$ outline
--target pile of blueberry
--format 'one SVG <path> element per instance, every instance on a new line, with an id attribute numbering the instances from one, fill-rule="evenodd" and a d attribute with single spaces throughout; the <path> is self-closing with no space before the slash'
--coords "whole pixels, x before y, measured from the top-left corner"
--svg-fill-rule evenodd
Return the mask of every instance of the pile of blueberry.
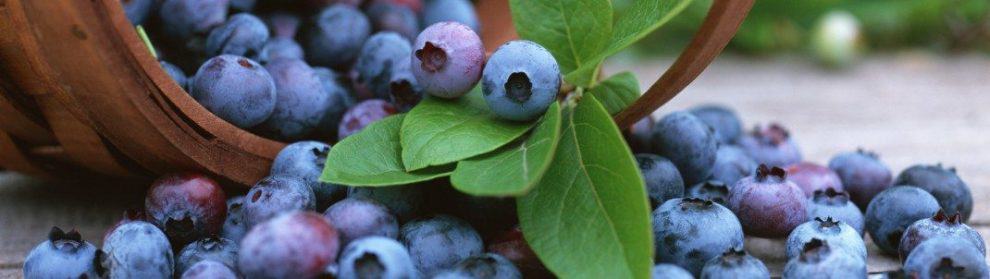
<path id="1" fill-rule="evenodd" d="M 901 172 L 896 178 L 876 154 L 861 150 L 835 155 L 826 166 L 804 161 L 799 147 L 786 129 L 778 124 L 757 127 L 749 133 L 743 131 L 740 119 L 734 111 L 717 105 L 705 105 L 667 115 L 655 123 L 650 117 L 638 122 L 627 136 L 646 182 L 648 195 L 654 207 L 652 215 L 657 265 L 654 269 L 654 278 L 769 278 L 769 273 L 763 263 L 742 251 L 745 236 L 786 240 L 786 262 L 783 278 L 867 278 L 867 251 L 863 236 L 867 233 L 883 253 L 901 260 L 904 269 L 893 275 L 917 278 L 988 278 L 985 243 L 977 232 L 965 224 L 973 210 L 973 199 L 968 187 L 953 169 L 937 165 L 915 165 Z"/>
<path id="2" fill-rule="evenodd" d="M 493 112 L 506 120 L 530 121 L 541 115 L 555 98 L 560 85 L 560 74 L 555 60 L 542 46 L 528 41 L 515 41 L 505 44 L 488 59 L 478 31 L 480 27 L 474 6 L 469 0 L 164 0 L 122 0 L 129 19 L 135 24 L 145 26 L 160 55 L 160 64 L 192 97 L 213 114 L 235 126 L 269 138 L 290 142 L 308 139 L 335 141 L 355 133 L 376 120 L 411 109 L 427 94 L 441 98 L 458 98 L 473 89 L 483 77 L 486 99 Z"/>

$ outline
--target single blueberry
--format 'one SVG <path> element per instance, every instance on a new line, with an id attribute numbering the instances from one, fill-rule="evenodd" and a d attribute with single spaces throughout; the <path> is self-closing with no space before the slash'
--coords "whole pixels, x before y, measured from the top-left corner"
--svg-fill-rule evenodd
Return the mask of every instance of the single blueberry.
<path id="1" fill-rule="evenodd" d="M 233 55 L 220 55 L 209 60 L 201 66 L 189 84 L 191 95 L 202 105 L 217 116 L 240 128 L 250 128 L 262 123 L 271 116 L 276 107 L 276 84 L 269 72 L 259 64 L 247 58 Z"/>
<path id="2" fill-rule="evenodd" d="M 784 267 L 783 278 L 833 278 L 838 279 L 843 278 L 867 278 L 867 273 L 866 260 L 856 255 L 847 253 L 843 250 L 835 248 L 831 243 L 820 239 L 813 239 L 802 247 L 800 255 L 790 259 Z"/>
<path id="3" fill-rule="evenodd" d="M 739 221 L 731 211 L 723 206 L 712 201 L 692 198 L 677 198 L 666 202 L 652 212 L 653 233 L 657 262 L 670 263 L 683 267 L 694 275 L 699 275 L 706 262 L 716 257 L 731 248 L 741 248 L 743 244 L 743 231 Z"/>
<path id="4" fill-rule="evenodd" d="M 422 18 L 423 26 L 429 26 L 441 22 L 453 21 L 463 24 L 480 33 L 480 22 L 473 4 L 468 0 L 424 0 L 425 4 L 423 10 Z"/>
<path id="5" fill-rule="evenodd" d="M 344 199 L 334 204 L 327 209 L 324 216 L 329 222 L 335 226 L 340 234 L 340 240 L 342 245 L 346 245 L 352 241 L 363 237 L 378 236 L 390 238 L 394 239 L 398 237 L 399 226 L 395 217 L 390 213 L 386 207 L 371 199 L 356 197 Z"/>
<path id="6" fill-rule="evenodd" d="M 787 236 L 794 228 L 807 221 L 807 201 L 802 190 L 792 182 L 786 179 L 786 173 L 783 169 L 776 167 L 770 168 L 765 165 L 760 165 L 755 175 L 740 180 L 730 189 L 729 198 L 729 206 L 739 219 L 747 234 L 767 238 L 777 238 Z"/>
<path id="7" fill-rule="evenodd" d="M 295 59 L 299 60 L 304 58 L 304 53 L 302 48 L 296 41 L 291 38 L 276 37 L 265 42 L 257 56 L 257 60 L 261 63 L 268 64 L 269 62 L 281 59 Z"/>
<path id="8" fill-rule="evenodd" d="M 782 126 L 774 122 L 767 126 L 756 126 L 751 133 L 745 134 L 739 139 L 738 144 L 752 158 L 759 164 L 764 164 L 771 166 L 783 167 L 800 162 L 802 159 L 802 155 L 796 143 L 790 136 L 789 132 Z"/>
<path id="9" fill-rule="evenodd" d="M 980 252 L 985 255 L 986 251 L 985 244 L 981 236 L 978 232 L 967 225 L 962 223 L 961 216 L 957 213 L 953 215 L 947 215 L 941 210 L 932 217 L 919 220 L 910 225 L 905 231 L 898 247 L 898 252 L 901 260 L 904 261 L 912 251 L 921 243 L 933 238 L 940 237 L 950 237 L 962 240 L 968 241 Z"/>
<path id="10" fill-rule="evenodd" d="M 653 147 L 657 154 L 671 160 L 677 167 L 686 185 L 692 185 L 703 181 L 711 175 L 716 159 L 719 144 L 713 134 L 713 129 L 692 114 L 682 111 L 678 111 L 667 115 L 657 122 L 653 129 L 652 141 Z"/>
<path id="11" fill-rule="evenodd" d="M 370 20 L 374 29 L 376 32 L 387 31 L 395 32 L 401 35 L 409 41 L 413 41 L 420 32 L 419 20 L 417 14 L 407 6 L 400 5 L 392 3 L 380 2 L 369 4 L 366 13 Z"/>
<path id="12" fill-rule="evenodd" d="M 963 223 L 968 221 L 973 209 L 973 198 L 969 188 L 956 173 L 955 168 L 945 168 L 940 165 L 915 165 L 901 172 L 894 181 L 894 185 L 911 185 L 922 189 L 928 192 L 938 200 L 941 207 L 949 214 L 961 213 Z"/>
<path id="13" fill-rule="evenodd" d="M 895 186 L 880 192 L 868 205 L 865 216 L 866 220 L 866 227 L 874 243 L 885 253 L 889 255 L 897 255 L 897 250 L 904 232 L 910 225 L 918 220 L 924 219 L 934 215 L 940 209 L 937 200 L 930 194 L 919 188 L 911 186 Z"/>
<path id="14" fill-rule="evenodd" d="M 716 154 L 716 159 L 712 168 L 711 179 L 718 180 L 723 182 L 730 187 L 742 178 L 753 175 L 759 164 L 745 153 L 742 149 L 737 146 L 731 145 L 720 145 Z"/>
<path id="15" fill-rule="evenodd" d="M 445 215 L 438 215 L 431 218 L 412 221 L 403 225 L 400 231 L 400 241 L 409 248 L 411 257 L 418 269 L 423 275 L 430 276 L 443 270 L 452 267 L 459 262 L 473 256 L 480 255 L 483 251 L 483 245 L 482 240 L 478 233 L 466 222 L 457 218 Z"/>
<path id="16" fill-rule="evenodd" d="M 286 176 L 270 176 L 261 180 L 250 189 L 246 196 L 247 199 L 242 207 L 243 221 L 249 229 L 257 224 L 261 223 L 282 213 L 303 210 L 315 210 L 315 197 L 312 190 L 305 181 L 298 178 Z"/>
<path id="17" fill-rule="evenodd" d="M 748 254 L 745 250 L 737 248 L 731 248 L 721 255 L 707 262 L 701 272 L 700 278 L 711 279 L 761 279 L 770 278 L 769 270 L 761 260 Z"/>
<path id="18" fill-rule="evenodd" d="M 326 162 L 326 158 L 332 146 L 321 142 L 313 141 L 301 141 L 295 143 L 289 144 L 278 153 L 272 165 L 270 175 L 278 175 L 294 177 L 298 178 L 306 182 L 308 186 L 312 189 L 316 199 L 316 205 L 315 209 L 322 210 L 328 207 L 334 202 L 343 198 L 346 193 L 346 189 L 341 186 L 329 183 L 320 182 L 319 178 L 323 171 Z"/>
<path id="19" fill-rule="evenodd" d="M 855 204 L 850 201 L 848 193 L 841 191 L 837 191 L 831 187 L 825 190 L 817 190 L 808 201 L 807 214 L 809 221 L 818 218 L 824 219 L 829 217 L 847 224 L 857 231 L 862 236 L 865 232 L 865 221 L 863 213 Z"/>
<path id="20" fill-rule="evenodd" d="M 183 42 L 194 36 L 204 36 L 215 27 L 221 25 L 226 20 L 228 10 L 229 0 L 165 0 L 159 10 L 161 23 L 166 35 L 172 39 L 178 41 Z"/>
<path id="21" fill-rule="evenodd" d="M 133 221 L 121 225 L 111 233 L 103 244 L 102 250 L 106 253 L 106 258 L 102 262 L 107 271 L 110 278 L 155 278 L 168 279 L 172 278 L 174 269 L 174 257 L 172 248 L 165 234 L 151 223 L 140 221 Z"/>
<path id="22" fill-rule="evenodd" d="M 669 159 L 652 154 L 644 154 L 635 155 L 641 174 L 642 173 L 647 191 L 651 204 L 651 208 L 655 208 L 666 201 L 671 199 L 684 197 L 685 187 L 684 182 L 675 165 Z"/>
<path id="23" fill-rule="evenodd" d="M 229 54 L 248 57 L 253 57 L 260 53 L 265 43 L 270 37 L 269 31 L 264 23 L 261 19 L 251 14 L 245 13 L 241 13 L 232 16 L 222 25 L 212 30 L 206 40 L 205 50 L 207 54 L 212 55 Z"/>
<path id="24" fill-rule="evenodd" d="M 388 31 L 377 33 L 370 37 L 361 49 L 353 69 L 357 74 L 357 83 L 367 90 L 369 90 L 375 98 L 382 99 L 386 99 L 390 96 L 391 82 L 393 75 L 395 71 L 408 68 L 408 64 L 412 50 L 408 40 L 393 32 Z"/>
<path id="25" fill-rule="evenodd" d="M 33 248 L 26 257 L 23 267 L 23 278 L 101 278 L 104 271 L 99 264 L 102 253 L 94 246 L 88 242 L 82 240 L 81 236 L 77 231 L 73 230 L 67 233 L 54 226 L 49 234 L 48 239 Z"/>
<path id="26" fill-rule="evenodd" d="M 799 256 L 804 245 L 814 239 L 825 240 L 834 248 L 843 250 L 850 254 L 860 256 L 865 260 L 867 256 L 867 252 L 865 244 L 862 237 L 857 231 L 847 224 L 843 222 L 834 220 L 830 217 L 825 218 L 816 218 L 815 220 L 809 221 L 795 228 L 788 237 L 786 241 L 786 254 L 787 258 L 794 258 Z"/>
<path id="27" fill-rule="evenodd" d="M 335 4 L 323 10 L 316 16 L 314 25 L 310 29 L 305 47 L 307 58 L 310 62 L 316 65 L 334 68 L 347 68 L 357 56 L 362 46 L 371 34 L 372 28 L 368 18 L 359 10 L 354 7 L 343 4 Z"/>
<path id="28" fill-rule="evenodd" d="M 277 139 L 289 141 L 299 140 L 314 131 L 331 105 L 331 97 L 325 90 L 319 76 L 305 61 L 294 59 L 280 59 L 268 63 L 265 67 L 271 74 L 277 89 L 277 99 L 272 114 L 262 125 L 264 131 Z"/>
<path id="29" fill-rule="evenodd" d="M 550 52 L 538 44 L 530 41 L 519 40 L 506 43 L 499 47 L 489 59 L 482 73 L 482 87 L 485 100 L 492 112 L 500 118 L 516 121 L 527 121 L 532 120 L 544 114 L 551 102 L 555 101 L 560 87 L 561 78 L 558 64 Z"/>
<path id="30" fill-rule="evenodd" d="M 324 273 L 328 266 L 336 261 L 340 246 L 336 229 L 319 214 L 303 211 L 294 211 L 285 213 L 259 224 L 251 229 L 241 242 L 237 265 L 241 273 L 247 278 L 315 278 Z"/>
<path id="31" fill-rule="evenodd" d="M 844 190 L 848 192 L 851 199 L 861 210 L 865 210 L 870 201 L 879 193 L 891 186 L 892 176 L 890 169 L 884 163 L 880 161 L 877 154 L 860 149 L 854 152 L 841 153 L 831 159 L 828 166 L 838 174 L 842 181 Z"/>
<path id="32" fill-rule="evenodd" d="M 485 51 L 484 46 L 479 36 L 467 26 L 456 22 L 441 22 L 429 26 L 419 34 L 413 46 L 415 50 L 411 63 L 412 72 L 427 93 L 442 98 L 456 98 L 465 94 L 474 88 L 481 77 L 482 70 L 485 66 Z"/>
<path id="33" fill-rule="evenodd" d="M 226 215 L 226 196 L 217 182 L 205 176 L 194 173 L 179 173 L 165 175 L 155 181 L 149 189 L 145 198 L 145 209 L 149 221 L 157 226 L 166 234 L 173 245 L 179 247 L 200 238 L 218 234 L 221 232 Z"/>
<path id="34" fill-rule="evenodd" d="M 714 128 L 716 138 L 723 144 L 733 144 L 738 140 L 742 133 L 742 125 L 739 117 L 736 112 L 729 108 L 721 105 L 711 104 L 693 107 L 690 111 L 702 121 Z"/>
<path id="35" fill-rule="evenodd" d="M 936 237 L 923 242 L 914 249 L 907 257 L 904 264 L 904 272 L 922 278 L 990 278 L 990 272 L 987 265 L 984 254 L 980 253 L 971 243 L 962 239 L 949 237 Z"/>
<path id="36" fill-rule="evenodd" d="M 236 242 L 228 239 L 213 237 L 209 237 L 191 243 L 183 248 L 178 254 L 176 261 L 175 274 L 183 274 L 197 263 L 206 260 L 215 261 L 231 267 L 236 267 L 237 255 L 239 248 Z"/>
<path id="37" fill-rule="evenodd" d="M 372 278 L 418 278 L 418 272 L 411 259 L 408 251 L 402 244 L 390 238 L 375 236 L 370 236 L 350 242 L 343 251 L 340 257 L 338 278 L 343 279 Z"/>

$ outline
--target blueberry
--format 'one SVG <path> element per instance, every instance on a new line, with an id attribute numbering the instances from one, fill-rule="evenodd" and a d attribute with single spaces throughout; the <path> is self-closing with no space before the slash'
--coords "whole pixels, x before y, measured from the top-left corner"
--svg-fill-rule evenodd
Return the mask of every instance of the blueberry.
<path id="1" fill-rule="evenodd" d="M 363 237 L 376 236 L 380 236 L 394 239 L 398 237 L 399 226 L 395 217 L 390 213 L 386 207 L 375 201 L 365 198 L 354 197 L 344 199 L 334 204 L 328 208 L 324 214 L 324 217 L 337 228 L 340 235 L 340 240 L 342 245 L 346 245 L 352 241 Z"/>
<path id="2" fill-rule="evenodd" d="M 331 96 L 325 91 L 320 78 L 312 68 L 302 60 L 292 59 L 280 59 L 268 63 L 265 67 L 272 75 L 277 91 L 277 100 L 272 114 L 262 125 L 264 130 L 278 139 L 290 141 L 298 140 L 313 132 L 330 106 Z"/>
<path id="3" fill-rule="evenodd" d="M 834 278 L 838 279 L 853 278 L 867 278 L 867 269 L 865 259 L 836 248 L 829 242 L 819 239 L 813 239 L 802 247 L 800 254 L 796 257 L 790 259 L 784 267 L 783 278 Z"/>
<path id="4" fill-rule="evenodd" d="M 142 25 L 147 18 L 155 9 L 157 4 L 155 0 L 121 0 L 125 14 L 129 21 L 134 25 Z"/>
<path id="5" fill-rule="evenodd" d="M 175 40 L 184 41 L 196 35 L 206 35 L 211 29 L 222 24 L 226 20 L 229 2 L 229 0 L 165 0 L 162 4 L 159 12 L 162 23 L 166 35 Z"/>
<path id="6" fill-rule="evenodd" d="M 485 51 L 484 46 L 479 36 L 467 26 L 456 22 L 441 22 L 429 26 L 417 37 L 413 46 L 415 50 L 412 60 L 412 72 L 428 94 L 443 98 L 456 98 L 465 94 L 474 88 L 481 76 L 482 70 L 485 66 Z"/>
<path id="7" fill-rule="evenodd" d="M 843 222 L 834 220 L 830 217 L 825 218 L 817 218 L 800 225 L 794 229 L 788 237 L 786 243 L 786 254 L 787 258 L 793 258 L 799 256 L 804 245 L 813 239 L 818 239 L 827 241 L 832 248 L 844 250 L 847 253 L 854 255 L 860 256 L 865 260 L 867 256 L 867 252 L 865 244 L 861 236 L 857 231 L 847 224 Z"/>
<path id="8" fill-rule="evenodd" d="M 132 221 L 117 227 L 107 238 L 103 245 L 102 249 L 106 254 L 103 264 L 108 270 L 109 278 L 172 278 L 174 265 L 173 251 L 165 234 L 151 223 L 140 221 Z"/>
<path id="9" fill-rule="evenodd" d="M 961 213 L 963 223 L 968 221 L 973 209 L 973 198 L 969 188 L 956 173 L 955 168 L 944 168 L 940 165 L 915 165 L 901 172 L 894 181 L 894 185 L 911 185 L 922 189 L 930 193 L 938 200 L 941 207 L 949 214 Z"/>
<path id="10" fill-rule="evenodd" d="M 67 233 L 54 226 L 48 236 L 48 240 L 39 244 L 29 252 L 25 260 L 22 274 L 24 278 L 101 278 L 103 272 L 102 267 L 97 264 L 101 253 L 90 243 L 82 240 L 81 236 L 77 231 L 73 230 Z"/>
<path id="11" fill-rule="evenodd" d="M 738 140 L 742 133 L 742 125 L 739 116 L 731 109 L 724 106 L 713 104 L 703 105 L 692 108 L 690 112 L 696 116 L 702 121 L 714 128 L 716 137 L 721 144 L 733 144 Z"/>
<path id="12" fill-rule="evenodd" d="M 178 67 L 173 64 L 169 63 L 165 61 L 159 61 L 160 65 L 166 72 L 181 88 L 186 89 L 187 87 L 187 81 L 188 79 L 185 73 Z"/>
<path id="13" fill-rule="evenodd" d="M 936 237 L 923 242 L 919 245 L 908 255 L 904 265 L 904 270 L 906 274 L 917 276 L 917 278 L 988 278 L 990 275 L 984 255 L 969 242 L 961 239 L 948 237 Z"/>
<path id="14" fill-rule="evenodd" d="M 361 49 L 353 69 L 357 73 L 357 77 L 356 81 L 364 88 L 370 91 L 375 98 L 382 99 L 388 99 L 390 92 L 390 86 L 393 72 L 403 69 L 409 69 L 402 63 L 408 64 L 412 50 L 408 40 L 393 32 L 386 31 L 377 33 L 370 37 Z"/>
<path id="15" fill-rule="evenodd" d="M 818 218 L 831 218 L 849 225 L 861 235 L 865 234 L 865 222 L 863 214 L 857 206 L 850 201 L 848 193 L 841 191 L 837 191 L 831 187 L 825 190 L 817 190 L 809 200 L 807 204 L 807 217 L 811 220 Z"/>
<path id="16" fill-rule="evenodd" d="M 422 185 L 406 185 L 402 186 L 376 187 L 353 187 L 348 189 L 347 198 L 365 198 L 373 200 L 387 207 L 390 213 L 394 214 L 398 218 L 399 222 L 405 222 L 419 216 L 422 212 L 424 207 L 424 200 L 425 196 L 422 187 L 416 187 Z"/>
<path id="17" fill-rule="evenodd" d="M 895 186 L 881 192 L 869 203 L 865 214 L 867 230 L 876 245 L 885 253 L 892 255 L 897 255 L 897 250 L 903 234 L 908 227 L 914 222 L 934 215 L 940 209 L 937 200 L 930 194 L 919 188 L 908 186 Z"/>
<path id="18" fill-rule="evenodd" d="M 752 175 L 759 164 L 747 155 L 743 149 L 733 145 L 720 145 L 716 154 L 716 159 L 712 169 L 711 178 L 717 180 L 724 182 L 731 187 L 739 180 L 745 177 Z"/>
<path id="19" fill-rule="evenodd" d="M 397 109 L 392 105 L 385 101 L 376 99 L 372 99 L 363 101 L 352 107 L 343 115 L 338 128 L 338 139 L 341 140 L 351 135 L 359 132 L 369 125 L 388 116 L 398 113 Z"/>
<path id="20" fill-rule="evenodd" d="M 227 200 L 227 216 L 220 235 L 224 238 L 229 239 L 238 244 L 248 230 L 247 225 L 244 221 L 243 208 L 245 201 L 245 196 L 237 196 Z"/>
<path id="21" fill-rule="evenodd" d="M 838 174 L 842 181 L 843 187 L 849 194 L 852 201 L 862 209 L 865 210 L 870 201 L 879 193 L 891 186 L 892 175 L 890 170 L 879 158 L 875 153 L 865 151 L 861 149 L 855 152 L 850 152 L 839 154 L 831 159 L 828 166 Z"/>
<path id="22" fill-rule="evenodd" d="M 235 279 L 239 278 L 236 272 L 228 265 L 212 260 L 203 260 L 193 265 L 189 268 L 181 275 L 181 279 Z"/>
<path id="23" fill-rule="evenodd" d="M 477 32 L 480 31 L 480 25 L 477 14 L 471 2 L 467 0 L 425 0 L 422 18 L 423 26 L 429 26 L 441 22 L 451 21 L 460 23 L 470 27 Z"/>
<path id="24" fill-rule="evenodd" d="M 517 226 L 491 238 L 487 242 L 487 252 L 494 253 L 502 256 L 510 261 L 521 270 L 525 277 L 532 277 L 543 278 L 550 276 L 548 272 L 524 238 L 521 228 Z"/>
<path id="25" fill-rule="evenodd" d="M 271 168 L 271 175 L 278 175 L 294 177 L 301 179 L 312 189 L 316 199 L 316 209 L 321 210 L 326 208 L 336 201 L 342 198 L 346 193 L 346 189 L 341 186 L 320 182 L 319 178 L 322 173 L 326 160 L 327 155 L 331 149 L 330 145 L 321 142 L 313 141 L 301 141 L 288 145 L 279 152 L 274 161 Z"/>
<path id="26" fill-rule="evenodd" d="M 338 75 L 330 69 L 321 67 L 315 67 L 313 68 L 319 77 L 324 89 L 330 96 L 330 105 L 316 129 L 317 138 L 337 139 L 337 134 L 340 123 L 343 116 L 349 108 L 353 107 L 357 101 L 354 97 L 349 88 L 344 86 L 340 80 Z"/>
<path id="27" fill-rule="evenodd" d="M 417 278 L 418 272 L 411 259 L 407 249 L 394 239 L 376 236 L 370 236 L 353 241 L 347 245 L 340 256 L 338 278 L 343 279 L 372 278 Z"/>
<path id="28" fill-rule="evenodd" d="M 492 54 L 484 68 L 482 75 L 483 82 L 482 87 L 484 96 L 488 106 L 494 114 L 501 118 L 516 121 L 529 121 L 541 116 L 556 98 L 560 87 L 561 78 L 558 64 L 550 52 L 538 44 L 530 41 L 518 40 L 506 43 L 501 46 Z M 438 80 L 442 82 L 448 81 L 447 77 Z M 454 59 L 460 55 L 451 55 Z"/>
<path id="29" fill-rule="evenodd" d="M 315 197 L 310 187 L 302 180 L 294 177 L 282 176 L 271 176 L 263 179 L 253 186 L 246 195 L 247 199 L 242 207 L 243 221 L 249 228 L 285 212 L 301 210 L 315 210 Z"/>
<path id="30" fill-rule="evenodd" d="M 231 267 L 236 267 L 237 255 L 239 248 L 237 244 L 233 241 L 228 239 L 213 237 L 209 237 L 191 243 L 183 248 L 179 253 L 176 261 L 175 274 L 183 274 L 194 265 L 199 262 L 206 260 L 215 261 Z"/>
<path id="31" fill-rule="evenodd" d="M 305 47 L 307 58 L 312 64 L 334 68 L 347 68 L 357 56 L 362 46 L 371 34 L 371 25 L 367 17 L 360 11 L 354 7 L 342 4 L 336 4 L 321 11 L 315 18 L 315 25 L 310 29 Z"/>
<path id="32" fill-rule="evenodd" d="M 668 159 L 652 154 L 635 154 L 640 171 L 642 174 L 645 182 L 648 195 L 653 209 L 666 201 L 671 199 L 684 197 L 685 188 L 683 180 L 675 165 Z"/>
<path id="33" fill-rule="evenodd" d="M 290 39 L 295 38 L 299 30 L 302 21 L 298 15 L 286 12 L 274 12 L 266 17 L 265 19 L 271 32 L 273 39 L 280 38 L 285 38 Z"/>
<path id="34" fill-rule="evenodd" d="M 651 116 L 647 116 L 633 124 L 625 135 L 625 138 L 631 149 L 634 153 L 654 153 L 651 144 L 652 129 L 656 123 Z"/>
<path id="35" fill-rule="evenodd" d="M 729 206 L 739 219 L 747 234 L 759 237 L 772 238 L 786 237 L 795 227 L 807 221 L 807 203 L 806 198 L 800 188 L 786 179 L 786 172 L 782 169 L 776 167 L 770 168 L 765 165 L 760 165 L 755 175 L 739 180 L 731 189 L 729 195 Z"/>
<path id="36" fill-rule="evenodd" d="M 772 123 L 766 127 L 760 126 L 755 127 L 752 132 L 744 135 L 739 139 L 738 144 L 752 158 L 759 164 L 763 164 L 782 167 L 801 162 L 802 158 L 801 153 L 797 145 L 785 128 L 776 123 Z"/>
<path id="37" fill-rule="evenodd" d="M 522 279 L 523 277 L 519 269 L 514 266 L 509 260 L 497 254 L 487 253 L 465 259 L 456 264 L 453 268 L 440 273 L 433 278 L 478 278 L 501 279 Z"/>
<path id="38" fill-rule="evenodd" d="M 685 197 L 696 198 L 706 200 L 711 200 L 724 206 L 728 206 L 728 201 L 729 187 L 723 182 L 716 180 L 709 180 L 707 181 L 693 185 L 685 190 Z"/>
<path id="39" fill-rule="evenodd" d="M 395 32 L 401 35 L 409 41 L 413 41 L 420 32 L 419 20 L 417 14 L 407 6 L 397 4 L 382 2 L 377 2 L 369 5 L 366 11 L 366 13 L 370 20 L 374 29 L 376 32 L 387 31 Z"/>
<path id="40" fill-rule="evenodd" d="M 837 173 L 830 168 L 813 163 L 807 162 L 800 162 L 802 163 L 793 164 L 785 168 L 788 175 L 788 179 L 801 188 L 807 197 L 812 197 L 815 191 L 829 189 L 829 188 L 840 191 L 843 190 L 842 182 Z"/>
<path id="41" fill-rule="evenodd" d="M 258 61 L 264 64 L 281 59 L 304 59 L 304 53 L 302 47 L 295 41 L 291 38 L 281 38 L 277 37 L 269 40 L 262 46 L 260 52 L 257 57 Z"/>
<path id="42" fill-rule="evenodd" d="M 651 279 L 692 279 L 695 277 L 682 267 L 672 264 L 666 264 L 662 263 L 654 266 L 651 271 Z"/>
<path id="43" fill-rule="evenodd" d="M 338 233 L 335 228 L 320 215 L 310 212 L 304 212 L 296 211 L 283 214 L 259 224 L 251 229 L 241 242 L 237 265 L 242 274 L 248 278 L 315 278 L 323 273 L 330 264 L 335 262 L 339 249 Z"/>
<path id="44" fill-rule="evenodd" d="M 413 74 L 411 67 L 413 66 L 408 63 L 398 65 L 393 69 L 391 78 L 389 82 L 388 100 L 401 112 L 407 112 L 420 102 L 425 94 L 417 79 Z M 406 58 L 411 59 L 411 56 Z"/>
<path id="45" fill-rule="evenodd" d="M 156 180 L 148 190 L 145 200 L 145 208 L 149 221 L 163 230 L 173 245 L 178 247 L 200 238 L 220 233 L 226 216 L 226 196 L 218 184 L 211 179 L 200 174 L 188 173 L 166 175 Z"/>
<path id="46" fill-rule="evenodd" d="M 661 156 L 668 158 L 676 165 L 686 185 L 692 185 L 703 181 L 711 175 L 716 160 L 716 156 L 719 144 L 713 134 L 713 129 L 692 114 L 682 111 L 678 111 L 665 116 L 654 126 L 652 138 L 653 149 Z"/>
<path id="47" fill-rule="evenodd" d="M 958 213 L 948 216 L 941 210 L 932 217 L 919 220 L 910 225 L 905 231 L 899 243 L 898 250 L 899 256 L 902 261 L 906 259 L 913 249 L 926 240 L 938 237 L 950 237 L 961 240 L 970 242 L 980 252 L 985 255 L 986 253 L 985 243 L 979 233 L 970 227 L 963 223 Z"/>
<path id="48" fill-rule="evenodd" d="M 706 262 L 731 248 L 741 248 L 743 244 L 743 231 L 738 219 L 725 207 L 711 201 L 691 198 L 670 199 L 652 212 L 653 231 L 656 249 L 656 258 L 658 262 L 671 263 L 683 267 L 695 275 L 699 275 Z"/>
<path id="49" fill-rule="evenodd" d="M 707 262 L 702 270 L 700 278 L 711 279 L 757 279 L 770 278 L 769 271 L 763 262 L 747 253 L 743 249 L 731 248 L 721 255 Z"/>
<path id="50" fill-rule="evenodd" d="M 466 222 L 457 218 L 445 215 L 438 215 L 431 218 L 412 221 L 403 225 L 400 231 L 400 241 L 409 248 L 410 254 L 419 271 L 426 276 L 432 275 L 442 270 L 452 267 L 459 262 L 473 256 L 480 255 L 483 250 L 482 240 L 478 233 Z"/>
<path id="51" fill-rule="evenodd" d="M 249 59 L 233 55 L 220 55 L 209 60 L 202 65 L 189 83 L 191 95 L 202 105 L 217 116 L 240 128 L 249 128 L 260 124 L 272 115 L 276 104 L 276 85 L 271 75 L 259 64 Z"/>
<path id="52" fill-rule="evenodd" d="M 265 43 L 269 38 L 269 31 L 264 23 L 261 19 L 253 15 L 246 13 L 242 13 L 231 16 L 224 24 L 212 30 L 207 38 L 205 48 L 206 52 L 210 55 L 229 54 L 250 57 L 257 55 L 261 50 Z"/>

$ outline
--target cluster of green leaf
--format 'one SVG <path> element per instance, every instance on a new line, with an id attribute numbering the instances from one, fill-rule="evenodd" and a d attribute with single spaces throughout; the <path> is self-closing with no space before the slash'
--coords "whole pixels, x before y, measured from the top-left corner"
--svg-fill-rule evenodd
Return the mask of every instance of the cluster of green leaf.
<path id="1" fill-rule="evenodd" d="M 986 49 L 990 42 L 990 33 L 987 29 L 990 11 L 990 1 L 982 0 L 814 0 L 799 1 L 787 0 L 758 0 L 754 5 L 749 15 L 728 47 L 732 51 L 751 54 L 770 54 L 792 51 L 803 51 L 807 49 L 812 31 L 817 21 L 830 11 L 843 10 L 850 12 L 860 21 L 865 41 L 871 50 L 878 51 L 909 47 L 930 47 L 936 49 Z M 682 14 L 665 27 L 665 32 L 659 32 L 650 36 L 638 48 L 636 52 L 654 54 L 676 54 L 691 38 L 706 14 L 712 0 L 699 0 L 690 5 Z M 615 0 L 616 5 L 627 7 L 632 0 Z"/>
<path id="2" fill-rule="evenodd" d="M 357 187 L 380 187 L 402 185 L 438 179 L 448 179 L 453 187 L 465 193 L 481 196 L 516 197 L 520 225 L 527 241 L 547 267 L 560 277 L 592 277 L 649 278 L 653 249 L 649 215 L 649 204 L 639 169 L 612 116 L 639 98 L 638 80 L 630 73 L 623 72 L 598 82 L 598 70 L 605 59 L 641 39 L 688 6 L 691 0 L 637 0 L 631 3 L 634 12 L 617 14 L 609 0 L 510 0 L 514 20 L 521 37 L 541 44 L 555 55 L 566 81 L 577 86 L 562 102 L 552 104 L 542 118 L 532 122 L 515 122 L 498 119 L 488 108 L 479 88 L 458 99 L 450 100 L 428 97 L 407 113 L 388 117 L 341 141 L 330 150 L 321 181 Z"/>

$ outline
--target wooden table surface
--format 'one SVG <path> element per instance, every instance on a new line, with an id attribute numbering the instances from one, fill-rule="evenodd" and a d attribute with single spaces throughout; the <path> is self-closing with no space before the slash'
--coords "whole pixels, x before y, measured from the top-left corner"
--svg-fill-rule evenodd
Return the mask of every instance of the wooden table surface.
<path id="1" fill-rule="evenodd" d="M 657 115 L 703 103 L 715 102 L 730 105 L 740 113 L 747 127 L 768 121 L 777 121 L 785 125 L 800 144 L 807 160 L 824 164 L 833 154 L 861 147 L 877 151 L 896 174 L 912 164 L 941 162 L 957 168 L 960 175 L 971 187 L 976 204 L 970 225 L 977 228 L 986 239 L 990 233 L 990 128 L 990 58 L 978 55 L 939 57 L 916 53 L 867 58 L 849 71 L 838 72 L 822 70 L 803 60 L 791 57 L 761 59 L 722 57 L 684 92 L 661 110 Z M 98 245 L 105 229 L 118 219 L 124 209 L 139 207 L 143 204 L 143 185 L 123 185 L 115 181 L 65 182 L 46 182 L 16 174 L 0 172 L 0 278 L 18 278 L 25 254 L 44 238 L 51 226 L 78 229 L 84 237 Z M 749 238 L 745 244 L 750 252 L 764 259 L 774 274 L 779 274 L 784 264 L 782 241 Z M 606 72 L 615 73 L 618 69 L 633 70 L 646 86 L 671 62 L 662 60 L 639 63 L 630 68 L 619 59 L 606 67 Z M 894 269 L 899 265 L 895 259 L 880 256 L 876 247 L 870 244 L 870 272 Z"/>

